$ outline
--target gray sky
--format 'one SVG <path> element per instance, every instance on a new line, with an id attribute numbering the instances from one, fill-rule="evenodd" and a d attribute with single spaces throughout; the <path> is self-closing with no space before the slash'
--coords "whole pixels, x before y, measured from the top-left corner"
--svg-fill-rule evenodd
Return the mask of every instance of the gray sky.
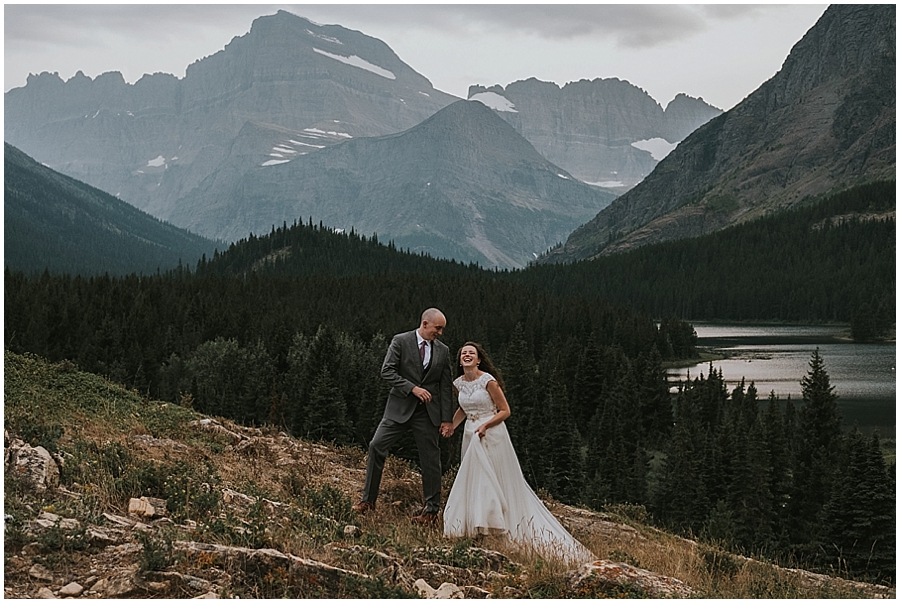
<path id="1" fill-rule="evenodd" d="M 809 4 L 775 5 L 576 4 L 572 5 L 507 4 L 299 5 L 251 4 L 157 5 L 113 4 L 75 5 L 4 5 L 4 91 L 25 85 L 28 73 L 57 72 L 65 80 L 80 70 L 92 78 L 106 71 L 120 71 L 131 84 L 146 73 L 165 72 L 183 78 L 188 64 L 221 50 L 233 38 L 247 33 L 254 18 L 284 9 L 322 24 L 338 24 L 383 40 L 404 61 L 442 90 L 465 99 L 470 84 L 501 85 L 532 77 L 562 85 L 576 80 L 617 77 L 643 88 L 664 107 L 679 91 L 700 98 L 724 110 L 730 109 L 777 72 L 794 44 L 814 25 L 827 6 Z"/>

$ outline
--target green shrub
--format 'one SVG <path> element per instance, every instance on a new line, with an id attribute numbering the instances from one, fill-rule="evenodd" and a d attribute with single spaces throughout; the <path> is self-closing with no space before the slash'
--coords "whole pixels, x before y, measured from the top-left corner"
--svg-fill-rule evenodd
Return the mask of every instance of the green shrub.
<path id="1" fill-rule="evenodd" d="M 318 489 L 308 488 L 305 492 L 304 498 L 308 506 L 316 513 L 340 522 L 351 522 L 356 515 L 352 510 L 352 502 L 343 492 L 327 484 Z"/>
<path id="2" fill-rule="evenodd" d="M 184 461 L 178 461 L 172 465 L 161 469 L 166 475 L 162 485 L 162 496 L 167 502 L 167 510 L 175 521 L 190 519 L 198 520 L 211 516 L 217 511 L 220 500 L 220 495 L 215 487 L 219 480 L 215 471 L 205 463 L 199 465 L 188 463 Z"/>
<path id="3" fill-rule="evenodd" d="M 140 561 L 140 567 L 142 572 L 151 571 L 161 571 L 166 569 L 174 562 L 172 553 L 173 549 L 172 540 L 169 538 L 160 538 L 144 532 L 137 532 L 138 539 L 142 545 L 142 553 Z"/>

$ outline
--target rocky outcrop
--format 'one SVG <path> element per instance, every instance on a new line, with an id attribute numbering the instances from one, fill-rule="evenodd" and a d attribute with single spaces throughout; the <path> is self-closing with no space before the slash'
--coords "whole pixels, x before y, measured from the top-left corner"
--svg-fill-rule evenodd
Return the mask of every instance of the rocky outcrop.
<path id="1" fill-rule="evenodd" d="M 617 200 L 570 236 L 565 244 L 541 261 L 566 261 L 629 250 L 645 244 L 701 235 L 795 205 L 810 197 L 873 181 L 895 178 L 896 34 L 894 5 L 832 5 L 793 49 L 778 73 L 734 108 L 696 130 L 665 158 L 643 182 Z"/>
<path id="2" fill-rule="evenodd" d="M 584 566 L 570 576 L 570 589 L 574 592 L 591 592 L 621 589 L 631 593 L 654 598 L 684 598 L 692 596 L 692 590 L 679 580 L 669 577 L 656 574 L 624 563 L 605 560 L 599 560 Z"/>
<path id="3" fill-rule="evenodd" d="M 59 484 L 59 468 L 56 461 L 46 449 L 42 446 L 33 447 L 22 440 L 14 437 L 5 448 L 5 472 L 12 472 L 28 486 L 39 492 L 56 488 Z"/>
<path id="4" fill-rule="evenodd" d="M 722 112 L 703 101 L 680 94 L 664 109 L 643 90 L 630 83 L 616 78 L 574 81 L 560 88 L 557 84 L 531 78 L 509 84 L 505 89 L 501 86 L 470 86 L 468 96 L 469 100 L 477 100 L 495 109 L 498 115 L 508 122 L 546 158 L 582 181 L 608 188 L 620 194 L 631 188 L 649 174 L 658 162 L 650 151 L 642 149 L 642 142 L 656 139 L 676 144 L 697 128 Z"/>

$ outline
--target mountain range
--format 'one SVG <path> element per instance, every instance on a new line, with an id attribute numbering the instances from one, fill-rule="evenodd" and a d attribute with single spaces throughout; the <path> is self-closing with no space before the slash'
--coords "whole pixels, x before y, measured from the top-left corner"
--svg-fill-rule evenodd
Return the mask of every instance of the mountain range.
<path id="1" fill-rule="evenodd" d="M 618 79 L 580 82 L 562 87 L 533 80 L 511 84 L 501 93 L 516 103 L 516 119 L 509 120 L 510 111 L 495 111 L 514 126 L 496 141 L 478 139 L 479 133 L 468 130 L 466 136 L 429 139 L 410 130 L 460 99 L 437 90 L 381 41 L 337 25 L 322 26 L 284 11 L 256 19 L 247 35 L 236 37 L 219 52 L 190 64 L 183 79 L 157 72 L 129 85 L 117 71 L 90 78 L 80 72 L 66 82 L 50 72 L 30 76 L 26 85 L 5 94 L 5 139 L 39 162 L 118 197 L 156 217 L 213 239 L 233 239 L 268 230 L 283 219 L 306 219 L 311 208 L 317 221 L 335 214 L 324 208 L 352 203 L 349 199 L 331 200 L 328 195 L 341 193 L 344 184 L 321 178 L 287 181 L 285 177 L 309 177 L 310 157 L 350 141 L 349 148 L 325 156 L 344 157 L 415 139 L 416 148 L 390 150 L 395 158 L 448 156 L 440 147 L 457 144 L 510 144 L 494 155 L 508 159 L 523 151 L 523 162 L 539 168 L 536 174 L 519 165 L 517 191 L 502 191 L 504 166 L 469 164 L 472 173 L 459 176 L 479 184 L 474 198 L 517 199 L 538 213 L 520 212 L 516 200 L 509 208 L 492 207 L 504 220 L 504 232 L 445 222 L 429 225 L 438 236 L 429 253 L 476 260 L 488 266 L 515 267 L 565 238 L 569 231 L 593 216 L 613 198 L 601 188 L 592 196 L 581 186 L 568 186 L 576 197 L 543 197 L 555 187 L 541 189 L 545 171 L 625 190 L 654 168 L 654 152 L 639 147 L 648 140 L 669 145 L 719 111 L 698 100 L 680 96 L 664 110 L 642 90 Z M 365 232 L 376 226 L 380 237 L 418 248 L 423 245 L 404 215 L 395 211 L 395 198 L 372 195 L 397 193 L 393 186 L 371 188 L 334 227 L 352 227 Z M 460 198 L 467 190 L 442 189 L 447 179 L 430 179 L 428 172 L 447 168 L 415 162 L 425 170 L 414 175 L 407 165 L 360 158 L 354 168 L 356 181 L 430 182 L 431 200 Z M 548 149 L 570 146 L 579 131 L 588 152 L 548 154 Z M 536 227 L 534 215 L 568 215 L 565 221 Z M 526 140 L 556 166 L 535 162 Z M 250 183 L 278 182 L 275 189 L 246 191 Z M 518 241 L 505 240 L 517 227 L 527 234 Z M 218 197 L 224 191 L 245 196 L 236 199 Z M 388 172 L 366 174 L 366 164 Z M 285 191 L 302 189 L 304 201 Z M 349 225 L 347 215 L 367 217 Z M 267 177 L 257 168 L 276 168 Z M 402 135 L 391 143 L 379 137 Z M 297 161 L 300 165 L 286 170 L 283 165 Z M 377 206 L 385 210 L 372 220 Z M 437 210 L 456 215 L 452 207 Z M 526 222 L 509 222 L 517 215 Z"/>
<path id="2" fill-rule="evenodd" d="M 538 261 L 545 262 L 571 261 L 630 250 L 642 245 L 702 235 L 809 201 L 822 195 L 868 182 L 896 179 L 896 5 L 852 5 L 831 5 L 814 26 L 793 48 L 779 72 L 735 107 L 698 128 L 661 161 L 648 177 L 570 235 L 566 242 Z"/>
<path id="3" fill-rule="evenodd" d="M 402 247 L 494 267 L 519 267 L 572 234 L 537 262 L 569 261 L 629 250 L 644 244 L 701 235 L 863 183 L 895 178 L 895 7 L 891 5 L 833 5 L 791 51 L 780 72 L 724 115 L 700 100 L 679 95 L 664 109 L 635 85 L 613 79 L 575 82 L 562 87 L 533 79 L 502 86 L 471 86 L 468 103 L 439 91 L 399 59 L 383 42 L 338 26 L 320 26 L 284 11 L 255 20 L 249 34 L 236 38 L 221 51 L 190 65 L 183 80 L 167 74 L 148 75 L 131 86 L 115 71 L 91 79 L 79 74 L 64 83 L 56 74 L 31 75 L 27 85 L 5 94 L 6 138 L 45 165 L 111 193 L 158 218 L 213 239 L 234 240 L 290 221 L 311 219 L 393 240 Z M 638 184 L 613 202 L 614 191 L 639 180 Z M 658 165 L 649 148 L 660 155 L 684 138 Z"/>
<path id="4" fill-rule="evenodd" d="M 564 168 L 580 180 L 621 193 L 630 189 L 650 173 L 661 158 L 696 128 L 723 112 L 701 100 L 680 93 L 664 109 L 643 90 L 626 81 L 615 78 L 587 80 L 569 83 L 561 88 L 556 84 L 532 79 L 510 83 L 505 89 L 501 86 L 470 86 L 469 100 L 478 100 L 492 107 L 550 161 Z"/>

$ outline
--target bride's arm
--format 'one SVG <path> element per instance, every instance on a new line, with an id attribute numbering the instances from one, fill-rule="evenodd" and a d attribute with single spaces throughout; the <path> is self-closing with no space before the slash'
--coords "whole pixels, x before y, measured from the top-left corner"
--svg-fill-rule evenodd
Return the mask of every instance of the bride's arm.
<path id="1" fill-rule="evenodd" d="M 452 424 L 454 430 L 461 424 L 466 417 L 466 413 L 461 408 L 457 408 L 453 418 L 453 422 Z"/>
<path id="2" fill-rule="evenodd" d="M 507 419 L 511 414 L 509 405 L 502 390 L 496 380 L 490 380 L 486 387 L 497 410 L 494 416 L 476 429 L 476 433 L 478 433 L 479 437 L 484 437 L 486 430 L 501 423 Z"/>

